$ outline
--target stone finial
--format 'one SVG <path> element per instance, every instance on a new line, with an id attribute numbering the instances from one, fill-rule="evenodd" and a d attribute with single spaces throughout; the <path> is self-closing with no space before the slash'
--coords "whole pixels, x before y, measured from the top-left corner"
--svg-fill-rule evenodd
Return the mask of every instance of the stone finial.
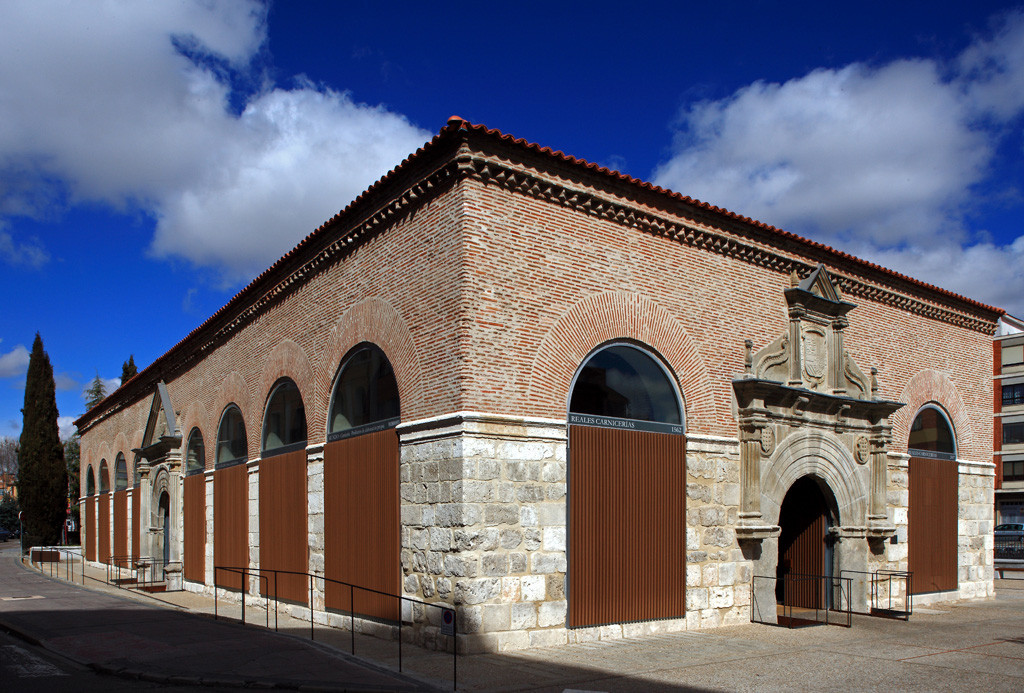
<path id="1" fill-rule="evenodd" d="M 794 269 L 791 273 L 790 277 L 791 287 L 796 287 L 801 283 L 801 279 L 796 269 Z"/>
<path id="2" fill-rule="evenodd" d="M 877 375 L 878 371 L 877 367 L 871 367 L 870 371 L 871 375 L 871 381 L 870 386 L 872 399 L 877 399 L 878 391 L 879 387 L 878 384 Z"/>
<path id="3" fill-rule="evenodd" d="M 745 353 L 744 356 L 744 371 L 745 375 L 750 376 L 752 373 L 752 351 L 753 341 L 749 338 L 744 340 Z"/>

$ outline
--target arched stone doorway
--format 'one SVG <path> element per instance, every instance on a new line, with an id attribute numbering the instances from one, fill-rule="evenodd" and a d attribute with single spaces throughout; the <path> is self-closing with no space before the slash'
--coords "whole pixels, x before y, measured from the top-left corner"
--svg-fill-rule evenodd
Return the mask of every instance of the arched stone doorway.
<path id="1" fill-rule="evenodd" d="M 780 532 L 778 550 L 779 559 L 776 571 L 776 597 L 777 603 L 806 608 L 824 608 L 832 605 L 830 581 L 814 579 L 813 575 L 831 578 L 834 574 L 833 546 L 834 540 L 831 528 L 839 525 L 835 501 L 828 486 L 820 478 L 808 475 L 798 479 L 787 492 L 781 506 L 779 520 Z"/>
<path id="2" fill-rule="evenodd" d="M 163 531 L 158 535 L 161 546 L 158 555 L 161 555 L 165 567 L 170 561 L 170 548 L 172 543 L 171 532 L 170 509 L 170 500 L 168 492 L 163 492 L 160 496 L 158 503 L 158 526 Z"/>

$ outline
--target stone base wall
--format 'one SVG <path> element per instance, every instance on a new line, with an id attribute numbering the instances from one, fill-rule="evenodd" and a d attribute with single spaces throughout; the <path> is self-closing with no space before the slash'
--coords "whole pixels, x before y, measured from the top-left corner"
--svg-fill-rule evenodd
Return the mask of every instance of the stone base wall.
<path id="1" fill-rule="evenodd" d="M 740 452 L 738 439 L 698 436 L 690 436 L 687 440 L 687 582 L 686 618 L 687 628 L 704 628 L 748 622 L 750 618 L 752 563 L 743 554 L 737 542 L 735 529 L 738 519 L 740 496 Z"/>
<path id="2" fill-rule="evenodd" d="M 994 522 L 994 495 L 995 465 L 991 463 L 959 460 L 958 507 L 958 571 L 959 599 L 991 598 L 995 595 L 993 579 Z"/>

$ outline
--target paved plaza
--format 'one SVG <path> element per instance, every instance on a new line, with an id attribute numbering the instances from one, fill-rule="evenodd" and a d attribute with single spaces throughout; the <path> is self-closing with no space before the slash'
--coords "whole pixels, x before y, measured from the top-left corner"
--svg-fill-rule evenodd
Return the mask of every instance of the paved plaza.
<path id="1" fill-rule="evenodd" d="M 528 650 L 507 654 L 459 655 L 457 662 L 458 689 L 480 691 L 680 691 L 703 690 L 770 691 L 881 690 L 1024 691 L 1024 580 L 996 580 L 996 599 L 918 608 L 909 622 L 855 616 L 853 627 L 819 626 L 794 630 L 754 624 L 701 631 Z M 52 578 L 22 565 L 15 550 L 0 551 L 0 626 L 67 658 L 113 675 L 178 684 L 263 687 L 310 690 L 451 690 L 453 674 L 452 654 L 422 650 L 406 644 L 402 651 L 402 673 L 398 672 L 397 643 L 359 635 L 355 642 L 356 657 L 351 657 L 351 632 L 318 626 L 310 643 L 310 624 L 278 614 L 276 634 L 273 614 L 250 606 L 245 627 L 238 623 L 240 605 L 219 603 L 221 620 L 213 620 L 213 600 L 187 592 L 147 595 L 104 585 L 102 571 L 87 570 L 85 584 L 62 563 Z M 69 574 L 77 584 L 63 580 Z"/>

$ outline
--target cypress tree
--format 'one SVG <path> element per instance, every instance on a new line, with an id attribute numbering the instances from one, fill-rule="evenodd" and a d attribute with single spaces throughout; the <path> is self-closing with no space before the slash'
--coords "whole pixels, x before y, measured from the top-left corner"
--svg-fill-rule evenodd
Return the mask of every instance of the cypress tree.
<path id="1" fill-rule="evenodd" d="M 19 452 L 18 492 L 27 536 L 25 544 L 54 544 L 59 542 L 67 512 L 68 477 L 57 421 L 58 413 L 55 397 L 55 385 L 52 366 L 43 346 L 41 338 L 38 332 L 34 341 L 27 373 L 22 429 Z"/>
<path id="2" fill-rule="evenodd" d="M 124 362 L 122 366 L 121 384 L 124 385 L 129 380 L 137 374 L 138 370 L 136 364 L 135 364 L 133 355 L 130 355 L 128 361 Z"/>

